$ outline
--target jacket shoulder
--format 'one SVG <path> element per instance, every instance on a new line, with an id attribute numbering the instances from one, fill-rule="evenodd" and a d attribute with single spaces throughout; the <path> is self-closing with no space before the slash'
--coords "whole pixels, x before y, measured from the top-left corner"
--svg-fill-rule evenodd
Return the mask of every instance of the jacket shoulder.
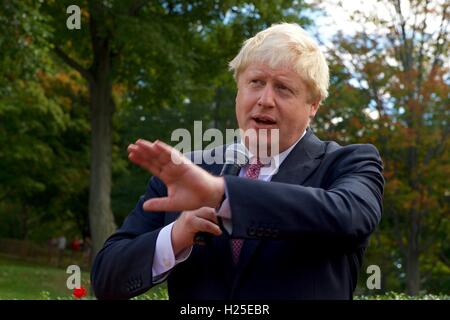
<path id="1" fill-rule="evenodd" d="M 339 155 L 358 154 L 362 154 L 371 155 L 381 159 L 378 149 L 372 144 L 353 144 L 342 146 L 337 143 L 333 141 L 325 141 L 326 148 L 325 149 L 325 155 Z"/>
<path id="2" fill-rule="evenodd" d="M 329 171 L 331 176 L 337 177 L 346 174 L 358 172 L 370 172 L 381 176 L 383 171 L 383 163 L 380 155 L 376 147 L 371 144 L 352 144 L 344 146 L 341 146 L 335 142 L 329 142 L 327 144 L 325 153 L 322 159 L 322 165 L 326 167 Z"/>

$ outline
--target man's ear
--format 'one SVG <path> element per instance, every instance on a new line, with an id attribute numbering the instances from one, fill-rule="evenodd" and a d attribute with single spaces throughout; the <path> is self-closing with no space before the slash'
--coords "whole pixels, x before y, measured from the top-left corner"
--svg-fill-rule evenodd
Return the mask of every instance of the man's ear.
<path id="1" fill-rule="evenodd" d="M 320 105 L 320 101 L 316 101 L 310 104 L 309 117 L 310 119 L 314 118 L 318 110 Z"/>

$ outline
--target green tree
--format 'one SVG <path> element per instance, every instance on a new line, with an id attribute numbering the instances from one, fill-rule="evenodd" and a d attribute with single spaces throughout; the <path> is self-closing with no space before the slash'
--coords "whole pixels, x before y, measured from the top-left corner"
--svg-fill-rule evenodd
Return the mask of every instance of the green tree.
<path id="1" fill-rule="evenodd" d="M 88 187 L 85 181 L 88 175 L 86 152 L 84 137 L 88 137 L 87 115 L 79 85 L 79 77 L 77 73 L 68 74 L 55 71 L 61 67 L 53 63 L 49 56 L 48 38 L 51 30 L 46 23 L 48 18 L 39 12 L 39 4 L 34 1 L 5 1 L 0 8 L 0 22 L 4 29 L 0 36 L 0 161 L 2 170 L 0 170 L 1 236 L 43 240 L 50 235 L 42 233 L 46 224 L 58 219 L 57 229 L 64 225 L 66 219 L 80 211 L 73 211 L 70 201 L 75 198 L 79 198 Z"/>
<path id="2" fill-rule="evenodd" d="M 375 9 L 369 13 L 357 12 L 352 16 L 363 28 L 352 36 L 338 35 L 335 40 L 336 47 L 331 54 L 337 57 L 347 68 L 351 78 L 340 82 L 344 90 L 349 87 L 358 94 L 341 100 L 341 91 L 331 95 L 328 104 L 333 109 L 348 110 L 339 120 L 333 112 L 327 120 L 336 122 L 341 126 L 333 134 L 344 141 L 362 141 L 374 143 L 379 149 L 384 161 L 386 182 L 383 219 L 380 229 L 382 235 L 374 237 L 375 243 L 388 247 L 375 249 L 381 259 L 390 259 L 390 263 L 384 265 L 390 269 L 389 273 L 404 281 L 408 294 L 417 295 L 422 287 L 433 288 L 427 284 L 438 283 L 430 280 L 436 275 L 449 278 L 450 268 L 448 263 L 449 201 L 448 177 L 450 168 L 449 135 L 450 76 L 448 62 L 450 57 L 449 44 L 449 4 L 441 1 L 380 1 L 379 3 L 391 14 L 386 17 L 377 16 Z M 448 290 L 449 281 L 438 284 L 439 288 Z M 369 32 L 365 27 L 370 23 L 375 26 L 375 31 Z"/>

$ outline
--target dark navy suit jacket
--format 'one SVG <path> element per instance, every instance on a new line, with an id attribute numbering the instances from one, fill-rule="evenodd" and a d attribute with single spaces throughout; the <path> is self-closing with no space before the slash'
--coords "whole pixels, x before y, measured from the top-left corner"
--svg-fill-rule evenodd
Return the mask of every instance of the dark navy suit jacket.
<path id="1" fill-rule="evenodd" d="M 270 182 L 227 176 L 225 180 L 232 213 L 232 237 L 245 238 L 238 265 L 234 266 L 231 259 L 230 236 L 226 231 L 203 246 L 194 245 L 190 258 L 174 267 L 167 280 L 170 299 L 351 299 L 369 237 L 381 219 L 383 190 L 382 163 L 379 154 L 374 146 L 367 144 L 340 146 L 334 142 L 322 142 L 309 130 L 284 161 Z M 94 291 L 98 299 L 127 299 L 143 293 L 153 286 L 152 277 L 153 256 L 157 237 L 161 228 L 175 220 L 180 213 L 145 212 L 141 206 L 149 198 L 166 196 L 166 186 L 154 176 L 150 181 L 145 194 L 140 199 L 119 230 L 109 238 L 95 259 L 91 276 Z M 201 165 L 204 169 L 215 175 L 220 173 L 221 165 Z"/>

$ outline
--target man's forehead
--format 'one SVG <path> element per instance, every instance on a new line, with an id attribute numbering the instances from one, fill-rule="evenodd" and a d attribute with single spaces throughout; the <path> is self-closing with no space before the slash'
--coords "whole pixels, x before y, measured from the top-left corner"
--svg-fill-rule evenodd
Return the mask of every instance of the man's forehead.
<path id="1" fill-rule="evenodd" d="M 300 78 L 293 68 L 288 66 L 279 66 L 273 67 L 266 64 L 257 64 L 255 63 L 250 65 L 243 71 L 251 75 L 255 74 L 260 75 L 270 76 L 278 78 L 282 78 L 288 80 L 299 80 Z"/>

